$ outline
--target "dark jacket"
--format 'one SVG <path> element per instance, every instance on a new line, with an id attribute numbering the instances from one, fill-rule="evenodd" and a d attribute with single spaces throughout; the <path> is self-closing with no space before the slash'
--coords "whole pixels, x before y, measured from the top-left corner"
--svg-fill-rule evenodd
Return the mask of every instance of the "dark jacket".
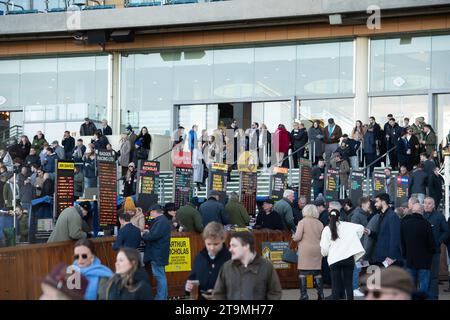
<path id="1" fill-rule="evenodd" d="M 420 214 L 414 213 L 404 217 L 401 222 L 401 236 L 402 252 L 403 256 L 406 260 L 406 267 L 414 269 L 431 269 L 432 257 L 435 252 L 435 244 L 430 223 L 424 219 L 424 217 Z"/>
<path id="2" fill-rule="evenodd" d="M 87 126 L 84 122 L 80 127 L 80 136 L 93 136 L 97 129 L 94 123 L 90 121 Z"/>
<path id="3" fill-rule="evenodd" d="M 49 196 L 53 197 L 54 195 L 55 190 L 54 188 L 54 184 L 53 180 L 49 179 L 46 179 L 43 184 L 43 185 L 40 197 Z"/>
<path id="4" fill-rule="evenodd" d="M 179 223 L 182 227 L 184 232 L 196 232 L 201 233 L 204 228 L 201 215 L 194 205 L 187 203 L 187 204 L 179 208 L 176 213 L 176 217 Z"/>
<path id="5" fill-rule="evenodd" d="M 69 137 L 63 139 L 62 141 L 62 145 L 64 148 L 64 154 L 65 152 L 66 159 L 71 159 L 72 154 L 75 147 L 75 140 L 73 137 L 69 136 Z"/>
<path id="6" fill-rule="evenodd" d="M 149 150 L 142 147 L 138 147 L 140 148 L 136 148 L 133 153 L 133 158 L 131 162 L 134 162 L 137 166 L 138 160 L 148 160 Z"/>
<path id="7" fill-rule="evenodd" d="M 428 175 L 428 195 L 434 199 L 435 203 L 435 207 L 439 207 L 439 205 L 443 197 L 443 186 L 444 182 L 442 177 L 439 175 L 438 177 L 436 174 L 432 173 L 431 175 Z"/>
<path id="8" fill-rule="evenodd" d="M 152 221 L 149 228 L 149 232 L 144 233 L 142 237 L 145 242 L 144 259 L 145 264 L 153 262 L 158 266 L 163 266 L 168 265 L 169 254 L 170 248 L 171 228 L 171 224 L 167 218 L 163 214 Z"/>
<path id="9" fill-rule="evenodd" d="M 328 225 L 329 223 L 329 211 L 327 210 L 322 211 L 319 215 L 319 219 L 320 223 L 321 221 L 324 227 Z"/>
<path id="10" fill-rule="evenodd" d="M 303 215 L 302 210 L 298 205 L 298 203 L 292 203 L 292 210 L 294 218 L 294 223 L 297 227 L 299 220 L 300 222 L 303 218 Z"/>
<path id="11" fill-rule="evenodd" d="M 134 290 L 129 291 L 127 288 L 121 286 L 121 277 L 118 275 L 116 275 L 107 282 L 105 286 L 106 288 L 101 291 L 105 292 L 100 294 L 101 300 L 151 300 L 153 299 L 151 287 L 146 271 L 142 268 L 138 269 L 134 275 L 133 282 Z"/>
<path id="12" fill-rule="evenodd" d="M 107 138 L 108 137 L 101 135 L 98 139 L 93 142 L 94 144 L 94 148 L 97 150 L 101 150 L 106 149 L 107 146 L 109 142 Z"/>
<path id="13" fill-rule="evenodd" d="M 264 211 L 261 211 L 257 216 L 256 222 L 255 225 L 255 229 L 266 229 L 279 230 L 283 230 L 286 228 L 284 228 L 282 220 L 281 215 L 274 211 L 267 215 Z"/>
<path id="14" fill-rule="evenodd" d="M 292 130 L 290 134 L 291 142 L 291 144 L 293 151 L 297 150 L 305 145 L 308 141 L 308 134 L 305 128 L 301 128 L 303 129 L 296 130 Z"/>
<path id="15" fill-rule="evenodd" d="M 17 148 L 18 153 L 17 156 L 23 160 L 26 158 L 30 151 L 31 146 L 31 142 L 30 144 L 29 142 L 25 144 L 21 143 L 18 144 L 18 150 Z"/>
<path id="16" fill-rule="evenodd" d="M 425 149 L 427 156 L 429 156 L 433 153 L 432 152 L 436 150 L 437 140 L 436 135 L 434 132 L 430 131 L 427 135 L 424 135 L 423 139 L 425 142 Z"/>
<path id="17" fill-rule="evenodd" d="M 375 131 L 371 131 L 367 130 L 363 138 L 363 145 L 364 145 L 363 149 L 363 153 L 366 154 L 376 154 L 376 140 L 377 142 Z"/>
<path id="18" fill-rule="evenodd" d="M 347 144 L 349 151 L 349 156 L 352 157 L 357 155 L 357 151 L 360 147 L 361 143 L 360 141 L 353 140 L 355 139 L 348 138 L 345 142 Z"/>
<path id="19" fill-rule="evenodd" d="M 44 164 L 43 165 L 43 170 L 46 172 L 50 173 L 54 173 L 55 171 L 55 167 L 56 165 L 55 160 L 57 160 L 59 159 L 57 155 L 54 153 L 51 155 L 46 155 L 45 159 L 46 159 Z"/>
<path id="20" fill-rule="evenodd" d="M 26 157 L 24 162 L 25 166 L 30 167 L 33 165 L 31 164 L 37 164 L 39 166 L 41 165 L 40 160 L 40 158 L 38 154 L 34 154 L 36 155 L 29 155 Z"/>
<path id="21" fill-rule="evenodd" d="M 130 181 L 127 181 L 126 176 L 123 177 L 124 182 L 123 197 L 126 197 L 134 195 L 136 192 L 136 183 L 135 179 L 136 175 L 136 171 L 133 171 L 131 174 Z"/>
<path id="22" fill-rule="evenodd" d="M 31 201 L 35 198 L 36 194 L 36 187 L 34 186 L 30 183 L 25 183 L 19 190 L 19 198 L 22 203 L 31 203 Z M 44 181 L 44 185 L 45 187 L 45 183 Z"/>
<path id="23" fill-rule="evenodd" d="M 393 127 L 390 125 L 385 126 L 385 136 L 388 136 L 387 140 L 388 146 L 387 144 L 388 148 L 392 148 L 393 146 L 397 146 L 397 142 L 400 137 L 401 137 L 402 129 L 396 122 Z"/>
<path id="24" fill-rule="evenodd" d="M 432 175 L 436 166 L 435 162 L 431 160 L 428 159 L 423 162 L 423 170 L 426 174 L 428 176 Z"/>
<path id="25" fill-rule="evenodd" d="M 231 255 L 227 247 L 223 244 L 222 250 L 218 252 L 217 256 L 213 259 L 211 259 L 206 248 L 200 251 L 195 258 L 192 268 L 188 278 L 190 280 L 199 280 L 199 291 L 206 291 L 214 288 L 219 272 L 224 263 L 231 259 Z M 198 297 L 201 297 L 200 293 Z"/>
<path id="26" fill-rule="evenodd" d="M 445 216 L 440 212 L 434 210 L 431 212 L 424 212 L 423 218 L 429 222 L 431 226 L 434 239 L 436 246 L 435 253 L 440 253 L 440 246 L 450 235 L 449 227 L 445 219 Z"/>
<path id="27" fill-rule="evenodd" d="M 207 201 L 200 205 L 199 210 L 202 217 L 203 226 L 206 226 L 210 222 L 214 221 L 226 225 L 229 223 L 229 218 L 225 211 L 222 203 L 211 197 Z"/>
<path id="28" fill-rule="evenodd" d="M 116 251 L 122 247 L 132 248 L 136 249 L 140 246 L 141 240 L 141 234 L 140 229 L 135 226 L 131 223 L 128 223 L 119 230 L 116 241 L 114 243 L 112 248 Z"/>
<path id="29" fill-rule="evenodd" d="M 417 169 L 411 174 L 408 184 L 409 182 L 408 189 L 408 195 L 410 198 L 412 194 L 420 193 L 422 194 L 426 194 L 426 187 L 428 182 L 427 179 L 428 179 L 427 175 L 424 171 L 423 169 Z"/>
<path id="30" fill-rule="evenodd" d="M 271 262 L 257 254 L 253 261 L 251 261 L 247 267 L 244 267 L 240 261 L 235 261 L 229 260 L 224 264 L 219 273 L 214 289 L 214 299 L 225 300 L 280 300 L 282 295 L 282 290 L 279 278 Z"/>
<path id="31" fill-rule="evenodd" d="M 152 142 L 151 135 L 148 133 L 143 135 L 139 134 L 137 137 L 137 140 L 141 139 L 142 141 L 142 148 L 144 148 L 148 150 L 150 150 L 151 140 Z"/>
<path id="32" fill-rule="evenodd" d="M 362 208 L 358 207 L 353 210 L 350 220 L 350 222 L 357 224 L 359 224 L 365 227 L 367 226 L 368 222 L 368 215 Z"/>
<path id="33" fill-rule="evenodd" d="M 107 124 L 106 128 L 101 127 L 100 129 L 103 135 L 112 135 L 112 128 L 108 125 Z"/>
<path id="34" fill-rule="evenodd" d="M 408 162 L 412 159 L 411 155 L 407 155 L 407 149 L 412 150 L 412 149 L 409 142 L 404 138 L 400 138 L 397 143 L 397 155 L 398 163 L 401 165 L 408 165 Z"/>
<path id="35" fill-rule="evenodd" d="M 83 171 L 85 179 L 86 178 L 95 178 L 96 176 L 96 160 L 89 157 L 88 156 L 84 162 L 84 171 Z"/>
<path id="36" fill-rule="evenodd" d="M 83 162 L 83 155 L 85 154 L 86 150 L 86 146 L 82 145 L 83 146 L 79 147 L 78 146 L 74 148 L 72 155 L 69 159 L 73 159 L 75 161 L 73 162 L 79 163 Z"/>
<path id="37" fill-rule="evenodd" d="M 323 168 L 318 167 L 320 166 L 316 166 L 314 167 L 313 167 L 311 172 L 312 178 L 312 186 L 315 188 L 322 188 L 324 187 L 325 175 L 325 167 Z M 321 175 L 323 175 L 323 179 L 319 179 Z"/>
<path id="38" fill-rule="evenodd" d="M 389 207 L 384 214 L 381 214 L 379 220 L 379 232 L 370 232 L 370 237 L 376 241 L 374 254 L 373 258 L 375 263 L 381 263 L 388 257 L 396 260 L 401 259 L 401 251 L 400 220 L 396 213 Z"/>

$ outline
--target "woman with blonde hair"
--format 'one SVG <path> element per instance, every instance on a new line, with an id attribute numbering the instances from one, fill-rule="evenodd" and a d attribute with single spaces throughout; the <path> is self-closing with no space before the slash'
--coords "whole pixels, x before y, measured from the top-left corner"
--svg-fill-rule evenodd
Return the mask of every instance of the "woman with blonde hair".
<path id="1" fill-rule="evenodd" d="M 298 244 L 298 261 L 299 279 L 301 300 L 308 300 L 306 277 L 309 275 L 313 275 L 314 284 L 317 290 L 318 300 L 324 300 L 322 276 L 321 274 L 322 258 L 320 244 L 321 236 L 323 229 L 323 224 L 318 220 L 319 214 L 317 207 L 311 204 L 308 204 L 302 209 L 303 219 L 299 221 L 296 231 L 292 238 Z"/>
<path id="2" fill-rule="evenodd" d="M 260 127 L 259 142 L 258 140 L 259 153 L 258 157 L 260 160 L 260 164 L 265 168 L 270 167 L 271 163 L 271 134 L 266 126 L 263 122 Z"/>

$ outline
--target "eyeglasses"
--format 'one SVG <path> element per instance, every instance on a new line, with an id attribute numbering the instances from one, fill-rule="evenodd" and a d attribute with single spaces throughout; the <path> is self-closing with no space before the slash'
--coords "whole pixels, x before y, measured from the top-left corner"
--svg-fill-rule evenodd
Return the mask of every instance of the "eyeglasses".
<path id="1" fill-rule="evenodd" d="M 74 260 L 79 260 L 80 257 L 83 259 L 81 260 L 85 260 L 89 257 L 88 256 L 87 254 L 83 254 L 81 255 L 74 255 Z"/>

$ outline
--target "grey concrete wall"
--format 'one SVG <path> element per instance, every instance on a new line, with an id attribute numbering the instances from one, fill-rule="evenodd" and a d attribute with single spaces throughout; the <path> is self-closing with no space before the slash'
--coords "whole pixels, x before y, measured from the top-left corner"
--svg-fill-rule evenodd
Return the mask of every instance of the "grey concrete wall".
<path id="1" fill-rule="evenodd" d="M 155 7 L 129 8 L 103 10 L 83 11 L 78 15 L 71 12 L 66 13 L 32 14 L 22 15 L 0 16 L 0 35 L 26 34 L 75 31 L 79 30 L 112 29 L 137 27 L 146 28 L 192 24 L 199 24 L 270 19 L 288 17 L 301 17 L 317 15 L 326 15 L 334 13 L 366 12 L 369 5 L 377 5 L 383 10 L 401 8 L 416 8 L 450 4 L 450 0 L 230 0 L 230 1 Z"/>

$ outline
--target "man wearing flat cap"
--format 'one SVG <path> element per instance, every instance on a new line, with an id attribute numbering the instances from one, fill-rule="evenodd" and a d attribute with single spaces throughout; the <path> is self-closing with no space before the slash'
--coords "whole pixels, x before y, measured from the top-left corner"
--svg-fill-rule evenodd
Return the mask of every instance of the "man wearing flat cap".
<path id="1" fill-rule="evenodd" d="M 54 242 L 74 240 L 77 240 L 88 237 L 85 231 L 83 231 L 83 218 L 88 214 L 91 209 L 89 201 L 84 201 L 71 207 L 64 209 L 61 213 L 58 218 L 55 226 L 48 240 L 48 243 Z"/>
<path id="2" fill-rule="evenodd" d="M 411 276 L 408 272 L 401 268 L 396 266 L 394 266 L 387 268 L 380 268 L 374 273 L 361 277 L 361 287 L 366 296 L 366 300 L 411 300 L 414 289 L 414 284 Z"/>
<path id="3" fill-rule="evenodd" d="M 142 234 L 142 238 L 145 242 L 144 259 L 143 261 L 147 268 L 151 268 L 153 277 L 156 279 L 157 285 L 157 291 L 155 296 L 155 300 L 166 300 L 168 296 L 168 287 L 165 272 L 165 266 L 169 264 L 170 241 L 171 235 L 171 224 L 168 219 L 164 216 L 162 207 L 155 203 L 149 210 L 152 220 L 149 227 L 149 230 L 145 230 Z"/>

